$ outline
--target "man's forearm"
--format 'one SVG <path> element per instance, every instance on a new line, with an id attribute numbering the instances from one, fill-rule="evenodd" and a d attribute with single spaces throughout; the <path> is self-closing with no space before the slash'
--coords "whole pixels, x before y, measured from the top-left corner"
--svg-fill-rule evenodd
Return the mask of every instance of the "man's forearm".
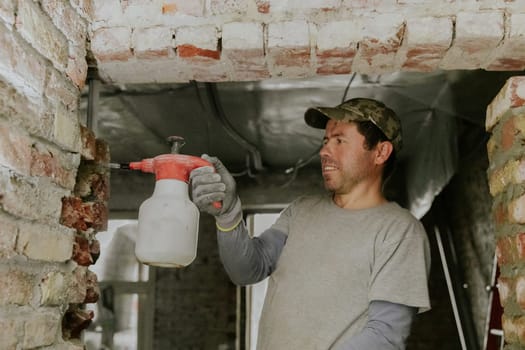
<path id="1" fill-rule="evenodd" d="M 251 238 L 248 233 L 244 222 L 240 222 L 234 229 L 228 232 L 217 231 L 217 235 L 220 257 L 225 268 L 232 281 L 236 284 L 241 285 L 245 285 L 255 283 L 265 278 L 275 269 L 278 259 L 286 240 L 286 235 L 279 231 L 270 229 L 266 231 L 259 237 Z"/>
<path id="2" fill-rule="evenodd" d="M 369 308 L 369 319 L 361 332 L 350 338 L 339 346 L 333 348 L 336 350 L 404 350 L 406 346 L 406 340 L 410 332 L 412 322 L 417 310 L 416 308 L 384 301 L 371 301 Z"/>

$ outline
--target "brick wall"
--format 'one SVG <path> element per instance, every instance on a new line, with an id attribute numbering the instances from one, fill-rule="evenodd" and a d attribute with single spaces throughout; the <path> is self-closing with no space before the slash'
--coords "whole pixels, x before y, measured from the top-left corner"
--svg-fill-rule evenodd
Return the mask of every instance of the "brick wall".
<path id="1" fill-rule="evenodd" d="M 39 348 L 44 349 L 84 349 L 79 340 L 79 331 L 88 324 L 92 316 L 81 309 L 81 304 L 97 300 L 96 278 L 87 267 L 98 253 L 94 232 L 105 225 L 99 219 L 90 221 L 89 214 L 97 210 L 96 216 L 105 211 L 104 204 L 107 199 L 107 181 L 105 171 L 93 164 L 107 164 L 109 152 L 103 143 L 95 141 L 91 133 L 82 131 L 78 121 L 79 96 L 87 74 L 86 51 L 87 24 L 90 11 L 83 0 L 1 0 L 0 5 L 0 289 L 0 305 L 1 349 Z M 82 228 L 72 224 L 69 210 L 73 204 L 78 206 L 72 210 L 87 226 Z"/>
<path id="2" fill-rule="evenodd" d="M 432 71 L 436 69 L 455 69 L 522 70 L 525 66 L 525 36 L 523 0 L 438 0 L 432 1 L 410 0 L 243 0 L 145 1 L 93 0 L 93 20 L 90 34 L 92 51 L 101 75 L 110 82 L 122 83 L 208 81 L 246 81 L 277 77 L 295 78 L 319 75 L 356 73 L 377 74 L 402 70 L 411 71 Z"/>
<path id="3" fill-rule="evenodd" d="M 501 305 L 505 308 L 502 322 L 508 349 L 521 348 L 525 347 L 525 290 L 524 285 L 525 277 L 525 236 L 524 232 L 525 214 L 525 188 L 524 184 L 525 176 L 523 159 L 525 140 L 525 77 L 513 77 L 508 80 L 506 84 L 487 109 L 486 128 L 492 134 L 487 146 L 490 164 L 488 172 L 490 192 L 493 197 L 493 216 L 495 223 L 496 247 L 496 253 L 501 273 L 498 283 Z"/>

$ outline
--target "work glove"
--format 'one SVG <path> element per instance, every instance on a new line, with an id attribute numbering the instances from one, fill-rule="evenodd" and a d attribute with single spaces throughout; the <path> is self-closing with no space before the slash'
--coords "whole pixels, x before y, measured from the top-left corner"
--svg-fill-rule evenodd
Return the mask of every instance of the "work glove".
<path id="1" fill-rule="evenodd" d="M 208 213 L 215 217 L 218 228 L 223 231 L 228 231 L 233 229 L 238 225 L 242 218 L 242 213 L 240 200 L 236 193 L 236 184 L 234 179 L 226 168 L 218 158 L 203 154 L 202 158 L 214 165 L 196 168 L 190 173 L 191 191 L 191 199 L 200 211 Z M 216 208 L 212 202 L 221 202 L 221 208 Z"/>

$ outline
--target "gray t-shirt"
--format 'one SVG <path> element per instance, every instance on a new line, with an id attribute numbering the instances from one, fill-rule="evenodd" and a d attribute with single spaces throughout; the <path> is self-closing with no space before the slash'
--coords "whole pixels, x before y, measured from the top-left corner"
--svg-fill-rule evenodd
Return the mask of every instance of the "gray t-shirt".
<path id="1" fill-rule="evenodd" d="M 430 261 L 429 245 L 423 226 L 406 210 L 391 202 L 374 208 L 358 210 L 342 209 L 335 205 L 330 196 L 318 197 L 304 197 L 291 204 L 271 228 L 287 234 L 287 239 L 274 271 L 270 276 L 267 294 L 259 327 L 258 350 L 314 349 L 318 350 L 335 349 L 361 330 L 366 323 L 369 302 L 379 300 L 416 307 L 423 311 L 430 308 L 427 283 Z"/>

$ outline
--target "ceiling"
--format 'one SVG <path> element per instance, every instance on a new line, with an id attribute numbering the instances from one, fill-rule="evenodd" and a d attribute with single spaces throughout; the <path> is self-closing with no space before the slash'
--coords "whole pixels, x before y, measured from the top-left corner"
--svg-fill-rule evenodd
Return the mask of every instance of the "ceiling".
<path id="1" fill-rule="evenodd" d="M 115 85 L 101 85 L 94 103 L 93 126 L 96 135 L 109 143 L 113 162 L 127 162 L 171 152 L 166 137 L 173 135 L 183 136 L 187 142 L 181 153 L 194 155 L 209 154 L 218 156 L 232 172 L 238 175 L 247 174 L 251 175 L 292 172 L 303 167 L 317 167 L 320 159 L 316 156 L 324 131 L 310 128 L 303 121 L 304 111 L 311 106 L 333 106 L 348 98 L 357 97 L 372 97 L 383 101 L 400 116 L 403 126 L 404 147 L 399 156 L 406 182 L 410 183 L 408 197 L 409 205 L 418 216 L 425 212 L 432 200 L 454 173 L 457 163 L 473 149 L 479 149 L 479 144 L 488 140 L 484 128 L 486 107 L 513 72 L 490 72 L 479 70 L 474 71 L 438 71 L 431 73 L 397 73 L 385 75 L 342 75 L 317 77 L 306 79 L 274 79 L 256 82 L 233 82 L 215 83 L 193 82 L 175 84 Z M 87 115 L 88 87 L 82 97 L 82 114 Z"/>

